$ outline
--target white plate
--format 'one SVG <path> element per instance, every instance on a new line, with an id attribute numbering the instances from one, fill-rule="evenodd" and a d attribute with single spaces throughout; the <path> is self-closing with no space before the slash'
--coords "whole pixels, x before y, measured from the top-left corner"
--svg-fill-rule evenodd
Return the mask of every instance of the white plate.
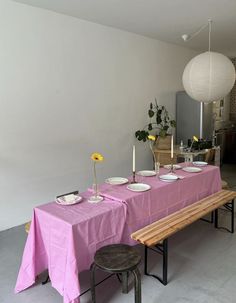
<path id="1" fill-rule="evenodd" d="M 171 174 L 168 174 L 164 175 L 160 175 L 159 178 L 161 181 L 168 182 L 174 182 L 178 180 L 179 179 L 178 176 Z"/>
<path id="2" fill-rule="evenodd" d="M 113 178 L 109 178 L 105 180 L 105 182 L 111 185 L 120 185 L 124 184 L 128 182 L 128 179 L 120 177 L 111 177 Z"/>
<path id="3" fill-rule="evenodd" d="M 196 161 L 192 162 L 194 164 L 192 165 L 203 167 L 203 166 L 207 166 L 209 164 L 207 162 L 201 161 Z"/>
<path id="4" fill-rule="evenodd" d="M 127 190 L 128 189 L 135 192 L 141 192 L 149 190 L 151 187 L 150 185 L 142 183 L 132 183 L 134 184 L 130 184 L 127 186 Z"/>
<path id="5" fill-rule="evenodd" d="M 77 195 L 73 195 L 75 196 L 75 199 L 74 200 L 69 202 L 67 200 L 66 202 L 63 196 L 59 198 L 58 198 L 55 200 L 57 204 L 64 205 L 73 205 L 79 203 L 82 199 L 82 197 Z"/>
<path id="6" fill-rule="evenodd" d="M 184 167 L 183 170 L 187 172 L 193 173 L 197 173 L 202 171 L 202 169 L 198 167 Z"/>
<path id="7" fill-rule="evenodd" d="M 175 170 L 183 168 L 179 165 L 175 164 L 174 164 L 173 167 Z M 171 169 L 171 165 L 170 164 L 168 165 L 164 165 L 164 168 L 170 170 Z"/>
<path id="8" fill-rule="evenodd" d="M 155 176 L 156 174 L 156 172 L 152 170 L 145 170 L 137 172 L 137 176 L 138 175 L 146 177 Z"/>

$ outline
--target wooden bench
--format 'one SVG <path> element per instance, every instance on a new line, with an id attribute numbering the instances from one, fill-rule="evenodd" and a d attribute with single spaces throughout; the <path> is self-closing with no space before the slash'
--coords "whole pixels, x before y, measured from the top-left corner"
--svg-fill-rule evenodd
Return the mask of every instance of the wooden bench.
<path id="1" fill-rule="evenodd" d="M 168 238 L 185 227 L 196 221 L 209 213 L 214 212 L 215 220 L 215 228 L 220 228 L 218 225 L 218 209 L 224 205 L 231 213 L 231 230 L 229 230 L 232 234 L 234 231 L 234 200 L 236 197 L 236 192 L 227 190 L 222 190 L 184 208 L 147 226 L 131 234 L 131 238 L 145 245 L 144 274 L 155 278 L 165 285 L 167 285 L 167 277 L 168 255 Z M 159 276 L 148 273 L 147 265 L 148 249 L 154 250 L 155 252 L 160 253 L 163 257 L 163 274 L 161 279 Z"/>

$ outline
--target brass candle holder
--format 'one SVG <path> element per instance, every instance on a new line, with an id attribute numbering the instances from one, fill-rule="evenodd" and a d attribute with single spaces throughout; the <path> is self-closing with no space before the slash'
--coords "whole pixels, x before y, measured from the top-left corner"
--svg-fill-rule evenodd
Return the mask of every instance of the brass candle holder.
<path id="1" fill-rule="evenodd" d="M 174 173 L 175 172 L 174 169 L 173 158 L 171 158 L 170 172 L 170 173 Z"/>
<path id="2" fill-rule="evenodd" d="M 133 178 L 131 182 L 131 184 L 137 183 L 136 179 L 135 178 L 136 174 L 134 170 L 133 173 Z"/>

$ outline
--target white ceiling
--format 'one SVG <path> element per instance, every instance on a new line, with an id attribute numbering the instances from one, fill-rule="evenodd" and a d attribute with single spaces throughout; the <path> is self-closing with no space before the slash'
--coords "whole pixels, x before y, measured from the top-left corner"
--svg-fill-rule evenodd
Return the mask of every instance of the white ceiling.
<path id="1" fill-rule="evenodd" d="M 221 52 L 231 56 L 236 56 L 236 0 L 15 0 L 15 1 L 51 10 L 97 23 L 132 32 L 176 44 L 202 51 L 206 51 L 208 46 L 207 29 L 191 41 L 184 43 L 181 38 L 181 34 L 194 32 L 210 18 L 213 20 L 212 31 L 212 50 Z"/>

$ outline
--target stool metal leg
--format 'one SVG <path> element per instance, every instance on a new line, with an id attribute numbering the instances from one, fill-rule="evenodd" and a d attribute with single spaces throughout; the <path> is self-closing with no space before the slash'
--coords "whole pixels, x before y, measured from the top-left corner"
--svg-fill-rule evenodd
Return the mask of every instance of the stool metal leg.
<path id="1" fill-rule="evenodd" d="M 90 281 L 91 289 L 92 303 L 96 303 L 96 299 L 95 286 L 95 275 L 96 265 L 93 263 L 90 268 Z"/>
<path id="2" fill-rule="evenodd" d="M 134 276 L 135 292 L 135 303 L 141 303 L 141 276 L 138 268 L 135 268 L 132 272 Z"/>
<path id="3" fill-rule="evenodd" d="M 49 274 L 48 273 L 46 280 L 42 282 L 42 286 L 43 285 L 47 284 L 50 280 Z"/>
<path id="4" fill-rule="evenodd" d="M 122 293 L 127 294 L 128 292 L 128 278 L 129 272 L 123 272 L 122 275 Z"/>

